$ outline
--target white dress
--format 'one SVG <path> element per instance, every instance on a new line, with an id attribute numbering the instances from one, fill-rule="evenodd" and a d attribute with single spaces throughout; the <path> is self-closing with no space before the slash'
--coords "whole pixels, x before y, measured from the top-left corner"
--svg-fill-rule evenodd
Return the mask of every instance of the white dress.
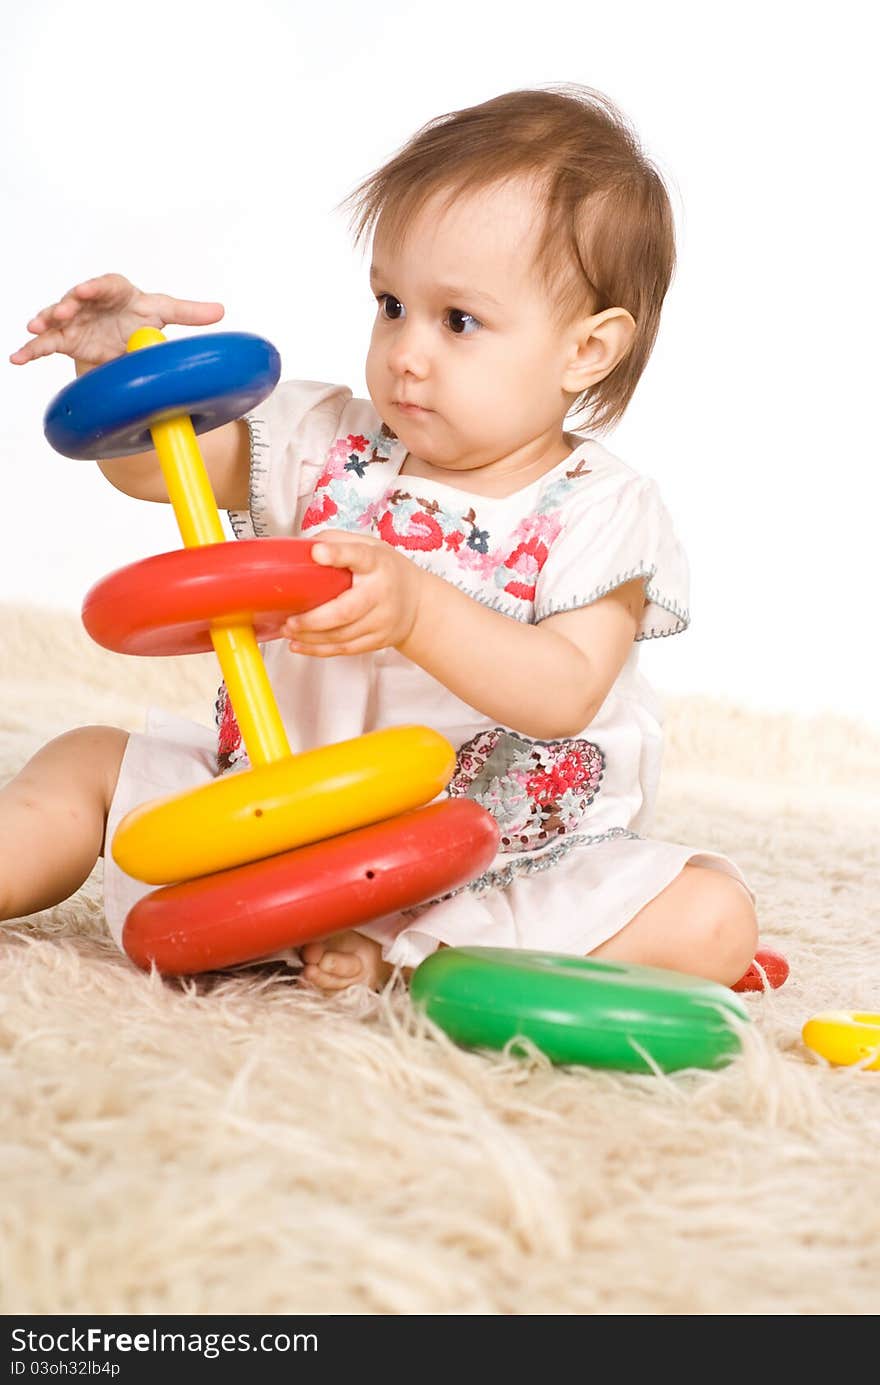
<path id="1" fill-rule="evenodd" d="M 360 931 L 381 941 L 386 960 L 412 967 L 443 944 L 531 948 L 585 955 L 618 932 L 690 862 L 719 869 L 748 885 L 736 865 L 723 855 L 650 837 L 661 758 L 661 706 L 637 667 L 640 641 L 678 633 L 688 625 L 688 565 L 656 486 L 592 440 L 569 434 L 573 453 L 533 484 L 507 497 L 484 497 L 447 484 L 399 474 L 407 449 L 384 424 L 369 400 L 355 399 L 347 387 L 308 381 L 283 382 L 247 419 L 251 435 L 250 510 L 229 515 L 236 537 L 298 534 L 309 538 L 329 527 L 368 533 L 394 545 L 411 560 L 513 619 L 534 623 L 554 613 L 587 605 L 636 576 L 645 577 L 647 599 L 636 642 L 600 711 L 578 737 L 552 741 L 531 740 L 485 716 L 393 649 L 323 660 L 294 655 L 282 639 L 261 646 L 291 748 L 295 753 L 397 724 L 419 722 L 447 736 L 458 756 L 448 793 L 473 796 L 494 814 L 501 832 L 501 848 L 489 869 L 469 885 L 413 909 L 363 925 Z M 178 792 L 248 765 L 234 716 L 222 684 L 215 709 L 216 732 L 151 708 L 144 734 L 131 735 L 108 819 L 108 843 L 123 813 L 153 797 Z M 109 926 L 119 945 L 128 908 L 151 888 L 122 873 L 108 852 L 105 858 L 105 906 Z"/>

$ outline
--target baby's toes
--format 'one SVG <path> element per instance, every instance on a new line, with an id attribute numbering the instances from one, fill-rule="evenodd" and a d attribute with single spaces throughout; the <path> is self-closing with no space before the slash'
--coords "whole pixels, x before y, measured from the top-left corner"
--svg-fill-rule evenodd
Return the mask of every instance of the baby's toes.
<path id="1" fill-rule="evenodd" d="M 352 980 L 362 972 L 362 961 L 360 955 L 353 951 L 338 951 L 328 949 L 324 953 L 319 965 L 321 970 L 348 981 Z"/>
<path id="2" fill-rule="evenodd" d="M 325 990 L 335 990 L 342 989 L 360 980 L 362 976 L 362 965 L 360 957 L 355 953 L 348 953 L 326 950 L 318 963 L 306 964 L 302 973 L 303 979 Z"/>
<path id="3" fill-rule="evenodd" d="M 327 949 L 327 945 L 325 941 L 313 941 L 301 946 L 300 949 L 300 956 L 303 963 L 315 965 L 319 963 Z"/>

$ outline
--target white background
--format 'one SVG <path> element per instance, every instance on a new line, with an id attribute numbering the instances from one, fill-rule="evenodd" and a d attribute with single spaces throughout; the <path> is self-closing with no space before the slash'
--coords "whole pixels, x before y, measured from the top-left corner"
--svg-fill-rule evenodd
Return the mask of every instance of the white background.
<path id="1" fill-rule="evenodd" d="M 42 439 L 42 412 L 73 371 L 62 357 L 13 368 L 6 358 L 25 341 L 28 318 L 83 277 L 118 269 L 143 288 L 225 303 L 223 327 L 265 334 L 281 351 L 284 377 L 343 382 L 366 398 L 363 367 L 375 306 L 367 285 L 368 258 L 355 251 L 338 202 L 428 119 L 516 87 L 570 80 L 600 89 L 623 107 L 670 186 L 678 225 L 680 263 L 655 352 L 623 423 L 602 441 L 635 468 L 657 478 L 691 559 L 693 624 L 689 633 L 644 647 L 643 669 L 662 691 L 703 693 L 770 710 L 840 713 L 880 725 L 875 683 L 874 574 L 880 516 L 876 427 L 878 279 L 876 52 L 868 3 L 641 3 L 546 0 L 527 9 L 489 0 L 292 3 L 288 0 L 155 0 L 134 8 L 114 0 L 44 1 L 3 7 L 0 79 L 3 190 L 0 391 L 3 494 L 0 599 L 77 609 L 88 586 L 107 571 L 181 542 L 169 508 L 131 500 L 110 487 L 93 465 L 59 458 Z"/>

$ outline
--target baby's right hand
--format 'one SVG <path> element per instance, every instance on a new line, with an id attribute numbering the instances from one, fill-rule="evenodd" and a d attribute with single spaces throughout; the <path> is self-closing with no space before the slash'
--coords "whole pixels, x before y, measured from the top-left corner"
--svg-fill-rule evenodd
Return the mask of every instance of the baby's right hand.
<path id="1" fill-rule="evenodd" d="M 217 322 L 225 312 L 220 303 L 179 300 L 160 294 L 143 293 L 121 275 L 110 273 L 83 282 L 75 286 L 58 301 L 37 313 L 27 324 L 27 330 L 35 334 L 32 339 L 9 357 L 11 363 L 18 365 L 58 352 L 88 367 L 99 365 L 124 354 L 130 335 L 139 328 L 149 326 L 161 329 L 168 324 L 199 326 Z"/>

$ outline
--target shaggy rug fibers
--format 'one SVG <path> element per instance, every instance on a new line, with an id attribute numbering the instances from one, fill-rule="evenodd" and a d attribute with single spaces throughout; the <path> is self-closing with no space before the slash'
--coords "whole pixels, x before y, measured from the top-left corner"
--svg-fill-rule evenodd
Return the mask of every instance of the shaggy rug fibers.
<path id="1" fill-rule="evenodd" d="M 809 1016 L 828 1007 L 880 1011 L 876 889 L 880 737 L 850 722 L 762 715 L 702 698 L 669 699 L 667 753 L 656 834 L 724 850 L 740 862 L 758 892 L 763 941 L 788 955 L 792 975 L 781 991 L 744 997 L 752 1016 L 741 1055 L 728 1068 L 655 1077 L 551 1066 L 539 1054 L 523 1057 L 462 1051 L 416 1015 L 399 980 L 378 997 L 359 989 L 330 999 L 296 986 L 294 972 L 275 966 L 171 982 L 139 973 L 107 940 L 100 906 L 100 865 L 76 896 L 49 912 L 0 928 L 0 1257 L 0 1310 L 4 1313 L 438 1315 L 872 1315 L 880 1311 L 880 1074 L 830 1067 L 803 1046 L 800 1028 Z M 144 660 L 111 655 L 91 644 L 73 615 L 9 607 L 0 610 L 0 778 L 9 778 L 45 739 L 77 724 L 105 721 L 136 730 L 150 702 L 208 721 L 218 676 L 214 655 Z"/>

